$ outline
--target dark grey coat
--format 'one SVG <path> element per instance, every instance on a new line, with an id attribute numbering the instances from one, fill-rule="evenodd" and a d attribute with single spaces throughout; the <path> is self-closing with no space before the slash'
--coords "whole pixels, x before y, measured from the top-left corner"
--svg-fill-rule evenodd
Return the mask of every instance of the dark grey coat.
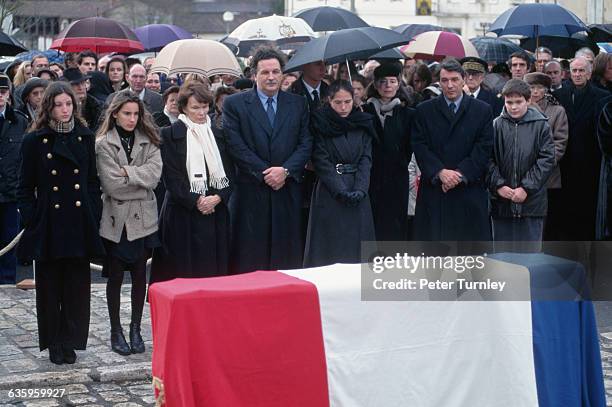
<path id="1" fill-rule="evenodd" d="M 514 121 L 504 109 L 499 117 L 494 120 L 494 154 L 489 169 L 488 183 L 492 199 L 491 215 L 495 218 L 530 217 L 545 217 L 547 212 L 547 196 L 546 183 L 555 165 L 555 148 L 547 118 L 534 107 L 529 107 L 526 114 L 518 121 Z M 498 195 L 497 190 L 503 186 L 507 186 L 513 189 L 521 187 L 527 192 L 527 199 L 521 204 L 515 203 Z"/>
<path id="2" fill-rule="evenodd" d="M 318 179 L 315 185 L 311 203 L 304 261 L 304 267 L 322 266 L 337 263 L 361 263 L 361 241 L 375 241 L 374 226 L 370 202 L 367 196 L 355 207 L 350 207 L 335 198 L 340 191 L 362 191 L 367 194 L 370 181 L 372 133 L 360 128 L 348 131 L 345 136 L 332 137 L 314 130 L 314 147 L 312 160 Z M 350 174 L 339 174 L 336 170 L 336 164 L 351 164 L 358 167 L 358 172 Z"/>

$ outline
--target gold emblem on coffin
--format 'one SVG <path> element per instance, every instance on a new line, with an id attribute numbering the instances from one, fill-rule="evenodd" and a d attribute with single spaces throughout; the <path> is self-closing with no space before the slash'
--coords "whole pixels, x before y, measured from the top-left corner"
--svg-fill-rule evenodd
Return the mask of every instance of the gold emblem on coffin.
<path id="1" fill-rule="evenodd" d="M 155 400 L 155 407 L 160 407 L 164 405 L 165 405 L 165 396 L 163 380 L 154 376 L 153 378 L 153 382 L 154 390 L 156 391 Z"/>
<path id="2" fill-rule="evenodd" d="M 279 26 L 279 34 L 287 39 L 296 35 L 296 31 L 293 29 L 291 25 L 287 24 L 282 24 L 280 25 Z"/>

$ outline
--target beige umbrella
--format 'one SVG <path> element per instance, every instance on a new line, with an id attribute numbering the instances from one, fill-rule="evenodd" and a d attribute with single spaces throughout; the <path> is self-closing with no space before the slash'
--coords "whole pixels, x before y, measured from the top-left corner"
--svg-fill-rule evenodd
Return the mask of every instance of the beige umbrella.
<path id="1" fill-rule="evenodd" d="M 157 72 L 169 75 L 184 73 L 193 73 L 208 76 L 228 74 L 233 76 L 240 77 L 242 73 L 240 66 L 236 58 L 230 50 L 224 45 L 216 41 L 200 39 L 185 39 L 172 42 L 164 47 L 156 57 L 156 61 L 151 68 L 151 72 Z"/>

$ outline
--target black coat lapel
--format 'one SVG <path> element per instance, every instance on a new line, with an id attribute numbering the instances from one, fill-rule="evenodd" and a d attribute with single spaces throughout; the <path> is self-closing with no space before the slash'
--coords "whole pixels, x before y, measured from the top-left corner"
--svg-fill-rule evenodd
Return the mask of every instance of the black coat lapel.
<path id="1" fill-rule="evenodd" d="M 446 100 L 443 95 L 442 95 L 437 98 L 436 99 L 436 106 L 441 113 L 447 119 L 449 123 L 452 123 L 454 119 L 446 102 Z"/>
<path id="2" fill-rule="evenodd" d="M 273 129 L 268 119 L 266 112 L 263 107 L 256 90 L 255 89 L 250 92 L 249 96 L 245 100 L 249 114 L 259 123 L 268 134 L 268 136 L 272 136 Z M 275 120 L 278 120 L 278 116 L 279 104 L 277 99 L 277 114 Z"/>
<path id="3" fill-rule="evenodd" d="M 71 141 L 66 138 L 68 137 L 61 135 L 57 135 L 54 142 L 52 151 L 53 155 L 60 156 L 65 158 L 77 165 L 79 165 L 79 161 L 74 155 L 68 146 Z"/>

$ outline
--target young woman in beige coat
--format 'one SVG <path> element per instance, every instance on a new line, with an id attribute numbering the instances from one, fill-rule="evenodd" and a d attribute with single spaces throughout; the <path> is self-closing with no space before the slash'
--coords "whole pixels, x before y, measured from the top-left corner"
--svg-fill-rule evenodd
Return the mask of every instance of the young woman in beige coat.
<path id="1" fill-rule="evenodd" d="M 97 165 L 102 188 L 103 209 L 100 224 L 100 234 L 105 243 L 106 253 L 103 275 L 108 277 L 106 293 L 111 326 L 111 349 L 122 355 L 144 352 L 144 345 L 140 332 L 140 325 L 146 290 L 146 261 L 152 248 L 159 245 L 157 234 L 157 206 L 154 190 L 160 180 L 162 169 L 162 162 L 159 147 L 160 139 L 151 117 L 136 93 L 130 92 L 117 93 L 105 114 L 105 119 L 99 130 L 96 143 Z M 120 292 L 123 279 L 123 273 L 130 269 L 132 285 L 131 297 L 132 313 L 128 345 L 123 334 L 120 321 Z"/>

